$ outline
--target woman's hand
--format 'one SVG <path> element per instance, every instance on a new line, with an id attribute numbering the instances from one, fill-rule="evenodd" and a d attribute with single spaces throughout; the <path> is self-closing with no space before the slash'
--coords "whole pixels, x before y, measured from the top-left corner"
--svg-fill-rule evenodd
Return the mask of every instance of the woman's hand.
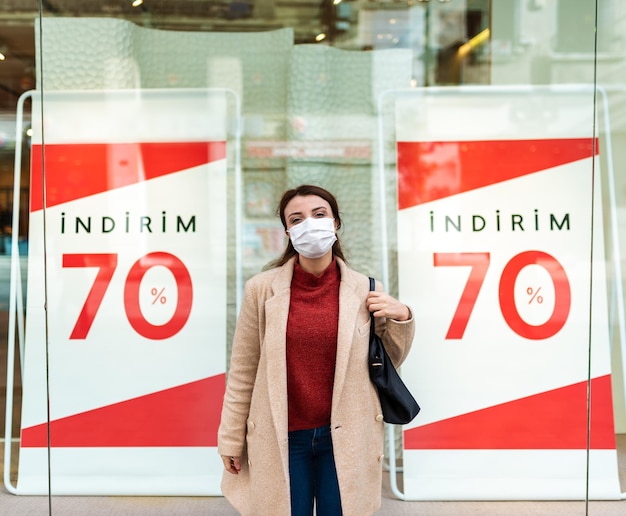
<path id="1" fill-rule="evenodd" d="M 241 469 L 241 464 L 240 457 L 224 456 L 222 455 L 221 457 L 224 464 L 224 467 L 226 471 L 232 474 L 238 474 Z"/>
<path id="2" fill-rule="evenodd" d="M 366 300 L 366 304 L 369 311 L 373 313 L 374 317 L 385 317 L 393 319 L 397 321 L 405 321 L 411 319 L 411 313 L 409 308 L 385 292 L 375 291 L 370 291 Z"/>

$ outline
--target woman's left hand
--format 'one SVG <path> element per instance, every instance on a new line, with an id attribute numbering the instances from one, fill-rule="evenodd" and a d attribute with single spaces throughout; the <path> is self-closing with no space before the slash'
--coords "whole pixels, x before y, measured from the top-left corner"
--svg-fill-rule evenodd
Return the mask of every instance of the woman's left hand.
<path id="1" fill-rule="evenodd" d="M 405 321 L 411 319 L 411 313 L 408 307 L 385 292 L 375 291 L 370 291 L 366 300 L 366 304 L 369 311 L 373 313 L 374 317 L 385 317 L 393 319 L 397 321 Z"/>

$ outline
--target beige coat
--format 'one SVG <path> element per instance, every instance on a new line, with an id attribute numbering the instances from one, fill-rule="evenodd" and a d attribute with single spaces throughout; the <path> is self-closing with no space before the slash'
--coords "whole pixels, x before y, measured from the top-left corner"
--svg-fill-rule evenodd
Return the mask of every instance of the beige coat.
<path id="1" fill-rule="evenodd" d="M 294 263 L 293 259 L 283 266 L 260 273 L 247 282 L 235 333 L 231 361 L 218 436 L 219 455 L 242 456 L 242 469 L 237 476 L 224 471 L 222 491 L 233 506 L 245 516 L 290 516 L 290 500 L 288 457 L 288 417 L 286 363 L 286 328 Z M 363 516 L 374 513 L 380 506 L 384 431 L 380 404 L 369 378 L 367 361 L 370 321 L 365 302 L 369 289 L 369 282 L 367 277 L 350 269 L 338 259 L 341 276 L 339 295 L 339 320 L 336 365 L 331 412 L 331 432 L 344 516 Z M 399 322 L 379 318 L 375 331 L 382 337 L 391 359 L 397 366 L 404 360 L 411 346 L 414 333 L 414 320 Z"/>

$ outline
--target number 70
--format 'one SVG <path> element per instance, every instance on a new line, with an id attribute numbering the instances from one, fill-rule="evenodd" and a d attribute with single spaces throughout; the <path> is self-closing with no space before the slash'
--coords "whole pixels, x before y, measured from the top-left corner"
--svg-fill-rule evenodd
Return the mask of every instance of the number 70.
<path id="1" fill-rule="evenodd" d="M 183 328 L 189 318 L 193 301 L 193 291 L 191 277 L 188 270 L 180 259 L 173 255 L 165 252 L 153 252 L 142 257 L 133 264 L 128 273 L 124 284 L 123 299 L 126 316 L 133 329 L 139 334 L 148 339 L 159 340 L 171 337 Z M 117 253 L 102 253 L 100 254 L 64 254 L 62 264 L 63 268 L 97 268 L 98 272 L 70 336 L 74 340 L 82 340 L 86 339 L 117 267 Z M 140 291 L 141 281 L 148 270 L 156 265 L 167 268 L 174 277 L 178 291 L 177 304 L 173 315 L 167 323 L 160 325 L 155 325 L 146 320 L 141 311 L 140 302 Z"/>
<path id="2" fill-rule="evenodd" d="M 553 256 L 541 251 L 532 250 L 520 253 L 507 262 L 501 274 L 499 286 L 499 304 L 503 317 L 510 328 L 519 335 L 527 339 L 538 340 L 549 338 L 558 333 L 567 321 L 571 304 L 571 291 L 567 275 L 563 267 Z M 449 340 L 462 339 L 490 264 L 490 253 L 433 253 L 433 265 L 437 267 L 450 266 L 470 266 L 471 270 L 445 338 Z M 553 312 L 545 323 L 538 325 L 527 324 L 520 316 L 515 303 L 515 282 L 521 270 L 528 265 L 538 265 L 546 269 L 553 281 L 555 295 Z"/>

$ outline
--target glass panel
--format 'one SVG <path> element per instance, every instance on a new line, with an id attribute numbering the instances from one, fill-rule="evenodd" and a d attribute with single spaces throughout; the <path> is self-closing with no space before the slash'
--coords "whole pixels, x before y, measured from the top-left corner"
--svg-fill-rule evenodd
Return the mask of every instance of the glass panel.
<path id="1" fill-rule="evenodd" d="M 9 491 L 39 494 L 185 496 L 176 500 L 224 514 L 234 510 L 219 494 L 222 468 L 215 446 L 225 379 L 244 283 L 282 253 L 287 240 L 275 209 L 284 190 L 303 183 L 319 184 L 337 196 L 343 224 L 339 234 L 351 268 L 381 280 L 389 292 L 411 306 L 419 331 L 401 373 L 423 408 L 417 419 L 402 428 L 386 426 L 382 513 L 395 514 L 415 505 L 415 511 L 494 513 L 540 510 L 556 513 L 617 513 L 624 482 L 624 358 L 626 354 L 621 251 L 622 183 L 623 28 L 624 6 L 616 0 L 412 0 L 398 2 L 336 1 L 135 1 L 3 1 L 0 12 L 0 146 L 0 246 L 7 342 L 1 340 L 0 366 L 14 371 L 2 393 L 10 406 L 5 456 L 11 454 Z M 83 497 L 11 497 L 7 503 L 69 512 Z M 135 499 L 115 497 L 102 502 L 129 514 L 139 510 Z"/>
<path id="2" fill-rule="evenodd" d="M 603 180 L 604 233 L 608 276 L 608 312 L 611 371 L 610 381 L 605 388 L 610 391 L 605 395 L 605 406 L 600 403 L 591 404 L 590 447 L 595 454 L 590 461 L 590 468 L 600 468 L 610 455 L 614 443 L 604 431 L 608 422 L 602 419 L 602 413 L 613 416 L 615 426 L 618 455 L 619 478 L 623 494 L 626 484 L 624 451 L 626 444 L 624 437 L 626 427 L 625 398 L 625 376 L 626 338 L 624 328 L 623 282 L 622 255 L 624 247 L 621 235 L 624 222 L 622 214 L 624 204 L 621 173 L 623 159 L 619 141 L 624 138 L 624 125 L 621 114 L 624 97 L 624 71 L 619 63 L 623 63 L 624 43 L 620 36 L 625 12 L 623 3 L 610 0 L 599 0 L 595 6 L 597 21 L 596 83 L 598 88 L 597 101 L 599 117 L 598 129 Z M 592 498 L 589 504 L 589 514 L 599 514 L 603 512 L 605 503 Z M 591 357 L 597 356 L 599 343 L 592 341 Z M 591 370 L 592 378 L 598 374 L 592 363 Z M 608 449 L 599 451 L 603 447 Z"/>
<path id="3" fill-rule="evenodd" d="M 23 315 L 26 300 L 29 220 L 29 190 L 31 105 L 24 93 L 33 88 L 35 83 L 34 54 L 33 23 L 39 12 L 38 2 L 23 2 L 20 7 L 5 3 L 0 8 L 0 208 L 2 221 L 0 225 L 0 319 L 0 395 L 5 409 L 0 417 L 0 426 L 5 430 L 2 442 L 2 457 L 4 488 L 0 504 L 7 512 L 17 512 L 17 498 L 13 496 L 18 476 L 22 406 L 22 380 L 24 369 Z M 49 506 L 47 498 L 40 498 L 29 504 L 34 512 L 45 512 Z"/>
<path id="4" fill-rule="evenodd" d="M 605 149 L 607 134 L 595 117 L 606 119 L 594 85 L 596 60 L 594 35 L 581 32 L 589 17 L 595 21 L 595 2 L 578 2 L 574 11 L 558 2 L 492 2 L 486 36 L 477 36 L 458 48 L 457 58 L 467 55 L 489 37 L 490 60 L 488 88 L 430 88 L 390 93 L 387 102 L 390 129 L 386 143 L 386 179 L 391 182 L 397 172 L 398 206 L 397 226 L 398 278 L 400 297 L 413 305 L 422 332 L 402 370 L 411 387 L 432 410 L 404 429 L 403 477 L 405 493 L 413 492 L 417 498 L 492 499 L 497 491 L 503 499 L 619 499 L 620 493 L 611 386 L 610 317 L 606 301 L 615 287 L 608 281 L 615 262 L 605 259 L 611 223 L 602 216 L 610 210 L 610 200 L 600 194 L 610 181 L 611 149 Z M 580 21 L 576 48 L 568 47 L 566 35 L 572 26 L 556 19 L 568 15 Z M 439 4 L 429 3 L 430 24 Z M 397 162 L 392 149 L 397 141 Z"/>

